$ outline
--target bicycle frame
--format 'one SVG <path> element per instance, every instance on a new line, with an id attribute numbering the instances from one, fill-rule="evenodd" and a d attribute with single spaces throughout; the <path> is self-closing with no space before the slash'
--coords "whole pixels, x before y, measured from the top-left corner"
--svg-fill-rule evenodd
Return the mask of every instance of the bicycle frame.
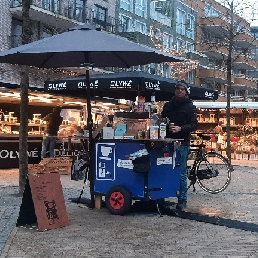
<path id="1" fill-rule="evenodd" d="M 204 151 L 203 150 L 206 145 L 203 143 L 203 139 L 201 143 L 202 144 L 196 145 L 192 145 L 189 147 L 198 147 L 198 149 L 196 151 L 196 156 L 193 165 L 189 167 L 191 168 L 188 177 L 191 181 L 190 186 L 189 184 L 188 189 L 192 186 L 193 186 L 193 190 L 195 193 L 195 186 L 194 186 L 196 182 L 197 178 L 197 176 L 196 172 L 198 163 L 202 160 Z M 191 151 L 191 148 L 190 149 Z"/>
<path id="2" fill-rule="evenodd" d="M 200 144 L 196 145 L 191 145 L 190 147 L 197 147 L 197 149 L 194 149 L 196 156 L 192 165 L 193 166 L 187 166 L 187 176 L 190 181 L 190 186 L 189 184 L 188 189 L 193 185 L 193 191 L 195 191 L 195 183 L 198 183 L 202 189 L 210 193 L 218 193 L 225 190 L 229 183 L 231 178 L 231 172 L 230 165 L 227 158 L 216 152 L 206 152 L 205 148 L 206 146 L 203 140 L 209 140 L 211 136 L 207 136 L 202 134 L 198 134 L 202 140 Z M 226 178 L 225 183 L 224 183 L 218 188 L 213 188 L 207 187 L 206 183 L 217 187 L 219 181 L 217 179 L 222 178 L 224 182 L 224 178 Z M 210 158 L 212 158 L 212 163 L 210 159 Z M 215 178 L 217 181 L 214 181 Z"/>

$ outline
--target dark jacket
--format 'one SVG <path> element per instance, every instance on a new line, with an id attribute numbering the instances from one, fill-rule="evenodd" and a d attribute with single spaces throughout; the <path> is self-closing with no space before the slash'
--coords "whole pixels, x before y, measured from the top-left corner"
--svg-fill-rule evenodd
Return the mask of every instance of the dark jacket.
<path id="1" fill-rule="evenodd" d="M 61 124 L 63 120 L 63 118 L 61 117 L 59 112 L 52 112 L 43 118 L 43 120 L 47 122 L 47 124 L 45 132 L 49 134 L 51 136 L 57 136 L 58 131 Z"/>
<path id="2" fill-rule="evenodd" d="M 184 139 L 182 142 L 183 145 L 189 145 L 190 143 L 190 133 L 196 130 L 197 128 L 197 119 L 196 108 L 193 104 L 192 99 L 191 101 L 187 95 L 184 99 L 180 100 L 176 100 L 175 96 L 168 102 L 164 104 L 163 110 L 161 114 L 163 118 L 169 118 L 169 123 L 174 123 L 176 127 L 177 126 L 181 126 L 181 131 L 177 133 L 172 133 L 169 129 L 169 124 L 167 127 L 167 138 L 180 139 Z"/>

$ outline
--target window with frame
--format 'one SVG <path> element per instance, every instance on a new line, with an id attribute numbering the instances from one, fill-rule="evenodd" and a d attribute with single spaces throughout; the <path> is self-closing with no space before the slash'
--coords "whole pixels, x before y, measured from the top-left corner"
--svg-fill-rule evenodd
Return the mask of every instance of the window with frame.
<path id="1" fill-rule="evenodd" d="M 165 62 L 163 68 L 164 77 L 169 78 L 170 78 L 171 68 L 172 67 L 167 64 Z"/>
<path id="2" fill-rule="evenodd" d="M 97 5 L 95 5 L 94 8 L 94 18 L 99 21 L 106 21 L 106 17 L 107 9 Z"/>
<path id="3" fill-rule="evenodd" d="M 120 8 L 124 9 L 128 11 L 131 11 L 132 9 L 132 0 L 120 0 Z"/>
<path id="4" fill-rule="evenodd" d="M 120 15 L 119 28 L 119 32 L 127 32 L 131 31 L 132 25 L 132 21 L 131 17 L 126 16 L 122 15 Z"/>
<path id="5" fill-rule="evenodd" d="M 142 22 L 136 20 L 135 23 L 135 31 L 141 32 L 141 33 L 145 34 L 147 30 L 146 29 L 146 24 Z"/>
<path id="6" fill-rule="evenodd" d="M 185 48 L 185 43 L 182 39 L 178 38 L 177 37 L 176 46 L 176 50 L 178 54 L 182 49 L 184 46 Z"/>
<path id="7" fill-rule="evenodd" d="M 186 50 L 189 52 L 191 52 L 195 50 L 195 48 L 194 43 L 186 42 Z"/>
<path id="8" fill-rule="evenodd" d="M 147 4 L 146 0 L 135 0 L 135 14 L 142 17 L 146 17 L 147 8 Z"/>
<path id="9" fill-rule="evenodd" d="M 173 36 L 169 34 L 165 33 L 163 35 L 163 43 L 164 49 L 169 50 L 171 50 L 173 47 Z"/>
<path id="10" fill-rule="evenodd" d="M 193 15 L 189 14 L 187 15 L 186 26 L 186 37 L 193 39 L 195 38 L 195 17 Z"/>
<path id="11" fill-rule="evenodd" d="M 186 81 L 191 84 L 195 84 L 195 72 L 193 69 L 191 72 L 190 70 L 187 74 L 186 72 L 185 79 Z"/>
<path id="12" fill-rule="evenodd" d="M 186 19 L 186 15 L 185 11 L 181 10 L 182 9 L 177 9 L 176 22 L 176 31 L 178 34 L 185 35 L 185 29 Z"/>
<path id="13" fill-rule="evenodd" d="M 219 11 L 218 11 L 209 5 L 206 5 L 204 9 L 205 15 L 205 17 L 219 17 L 220 15 Z"/>

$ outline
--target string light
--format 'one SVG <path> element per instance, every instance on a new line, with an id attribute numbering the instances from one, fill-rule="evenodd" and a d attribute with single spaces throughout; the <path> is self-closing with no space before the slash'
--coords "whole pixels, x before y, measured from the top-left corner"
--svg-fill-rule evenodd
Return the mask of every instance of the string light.
<path id="1" fill-rule="evenodd" d="M 174 56 L 183 57 L 185 54 L 185 47 L 183 47 L 177 50 L 175 45 L 173 48 L 169 48 L 167 44 L 164 44 L 164 40 L 165 36 L 161 31 L 160 26 L 161 28 L 161 23 L 158 23 L 151 27 L 150 32 L 150 38 L 154 45 L 156 49 Z M 167 64 L 171 67 L 170 72 L 171 78 L 175 78 L 180 80 L 185 79 L 186 74 L 191 71 L 197 68 L 199 64 L 199 60 L 195 60 L 187 59 L 185 57 L 184 61 L 180 62 L 168 62 Z"/>

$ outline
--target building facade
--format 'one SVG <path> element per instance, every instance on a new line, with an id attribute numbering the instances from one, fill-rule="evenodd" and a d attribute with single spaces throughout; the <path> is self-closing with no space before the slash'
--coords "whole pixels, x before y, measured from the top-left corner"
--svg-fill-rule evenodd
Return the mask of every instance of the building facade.
<path id="1" fill-rule="evenodd" d="M 196 69 L 189 69 L 185 77 L 188 82 L 204 87 L 215 89 L 220 92 L 220 101 L 225 99 L 228 83 L 227 64 L 230 52 L 232 57 L 231 86 L 231 94 L 232 100 L 254 100 L 257 95 L 257 86 L 258 48 L 257 29 L 251 29 L 250 24 L 234 13 L 232 22 L 230 22 L 230 10 L 213 0 L 201 1 L 203 0 L 165 1 L 139 0 L 33 0 L 31 5 L 30 16 L 32 20 L 33 32 L 33 41 L 48 37 L 78 25 L 86 23 L 95 24 L 108 32 L 122 36 L 144 45 L 177 55 L 181 55 L 190 60 L 197 60 L 199 65 Z M 21 44 L 22 24 L 22 8 L 19 0 L 1 0 L 0 33 L 0 50 L 4 50 Z M 0 82 L 3 86 L 7 84 L 20 84 L 19 68 L 6 64 L 0 64 Z M 42 72 L 36 69 L 31 69 L 30 76 L 30 84 L 42 86 L 46 78 L 57 78 L 70 75 L 51 70 Z M 167 77 L 175 76 L 173 64 L 151 64 L 146 66 L 131 68 L 131 70 L 142 70 Z M 233 26 L 232 50 L 229 50 L 229 34 L 231 23 Z M 114 72 L 122 69 L 113 68 Z"/>
<path id="2" fill-rule="evenodd" d="M 184 1 L 184 3 L 190 6 L 198 12 L 196 50 L 204 54 L 207 58 L 202 59 L 196 73 L 196 84 L 206 87 L 215 89 L 219 91 L 222 101 L 227 88 L 229 78 L 227 72 L 227 67 L 229 61 L 231 64 L 231 99 L 241 101 L 254 101 L 257 89 L 257 79 L 254 72 L 258 66 L 258 57 L 257 53 L 258 43 L 257 39 L 251 33 L 250 24 L 235 13 L 235 9 L 230 10 L 214 0 L 203 1 L 199 0 L 195 1 Z"/>

